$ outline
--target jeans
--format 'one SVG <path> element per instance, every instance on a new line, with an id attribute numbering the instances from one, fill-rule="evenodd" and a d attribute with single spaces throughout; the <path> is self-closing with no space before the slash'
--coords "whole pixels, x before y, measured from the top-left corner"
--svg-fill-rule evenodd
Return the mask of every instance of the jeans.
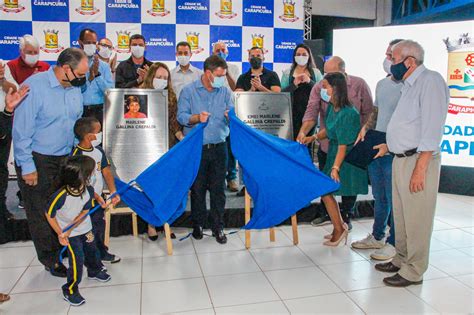
<path id="1" fill-rule="evenodd" d="M 372 192 L 375 200 L 374 221 L 372 234 L 376 240 L 382 240 L 385 236 L 385 232 L 388 221 L 393 222 L 392 213 L 392 164 L 393 158 L 391 155 L 387 155 L 376 159 L 369 164 L 368 170 L 372 188 Z M 394 228 L 393 223 L 391 223 L 390 236 L 387 242 L 394 245 Z"/>
<path id="2" fill-rule="evenodd" d="M 224 142 L 209 148 L 203 146 L 202 156 L 199 169 L 198 174 L 191 188 L 191 213 L 193 225 L 202 227 L 206 225 L 207 217 L 206 193 L 209 189 L 210 195 L 210 208 L 209 224 L 212 230 L 218 230 L 223 228 L 223 217 L 226 199 L 225 192 L 225 181 L 227 166 L 227 144 Z"/>
<path id="3" fill-rule="evenodd" d="M 230 141 L 230 137 L 229 135 L 226 139 L 228 152 L 227 175 L 226 177 L 227 181 L 229 181 L 237 179 L 237 169 L 236 160 L 232 153 Z"/>

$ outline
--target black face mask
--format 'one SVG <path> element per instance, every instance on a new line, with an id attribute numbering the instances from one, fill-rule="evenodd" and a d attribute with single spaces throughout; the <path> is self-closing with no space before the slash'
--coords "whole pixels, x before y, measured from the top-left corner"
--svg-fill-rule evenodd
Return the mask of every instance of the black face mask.
<path id="1" fill-rule="evenodd" d="M 255 70 L 261 68 L 263 61 L 261 58 L 256 57 L 252 57 L 250 60 L 250 64 L 253 70 L 254 68 Z"/>
<path id="2" fill-rule="evenodd" d="M 74 79 L 70 80 L 66 72 L 65 73 L 67 80 L 63 80 L 64 82 L 68 82 L 74 87 L 80 87 L 86 84 L 86 77 L 79 78 L 75 75 L 74 70 L 73 71 L 71 67 L 71 71 L 74 76 Z"/>
<path id="3" fill-rule="evenodd" d="M 390 68 L 390 71 L 393 77 L 396 81 L 401 81 L 409 69 L 404 63 L 409 56 L 397 64 L 392 64 Z"/>

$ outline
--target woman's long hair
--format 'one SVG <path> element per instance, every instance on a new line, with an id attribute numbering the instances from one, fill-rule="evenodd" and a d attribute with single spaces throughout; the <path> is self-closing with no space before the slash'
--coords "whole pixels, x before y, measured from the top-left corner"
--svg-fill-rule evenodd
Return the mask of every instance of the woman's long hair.
<path id="1" fill-rule="evenodd" d="M 169 69 L 167 65 L 161 62 L 154 62 L 150 67 L 148 71 L 145 76 L 143 83 L 140 86 L 140 88 L 149 89 L 154 89 L 153 84 L 153 80 L 157 71 L 159 68 L 163 68 L 167 71 L 168 75 L 168 88 L 167 86 L 168 94 L 168 102 L 171 103 L 177 104 L 177 98 L 175 93 L 172 87 L 171 80 L 171 74 Z"/>
<path id="2" fill-rule="evenodd" d="M 335 108 L 342 108 L 346 106 L 351 106 L 348 96 L 347 80 L 344 74 L 337 72 L 331 73 L 326 74 L 324 78 L 332 88 L 333 92 L 331 98 L 331 102 Z"/>
<path id="3" fill-rule="evenodd" d="M 300 48 L 302 48 L 306 50 L 309 56 L 308 61 L 306 65 L 306 67 L 310 72 L 316 67 L 314 63 L 314 59 L 311 52 L 310 48 L 306 45 L 302 43 L 298 45 L 297 45 L 293 53 L 293 57 L 291 69 L 293 71 L 296 67 L 298 65 L 295 60 L 297 50 Z"/>
<path id="4" fill-rule="evenodd" d="M 65 161 L 61 164 L 60 168 L 59 177 L 56 184 L 56 190 L 63 188 L 68 188 L 81 193 L 85 190 L 85 187 L 89 185 L 90 178 L 96 166 L 95 161 L 91 157 L 83 155 L 79 155 L 75 156 L 71 156 L 67 157 Z"/>

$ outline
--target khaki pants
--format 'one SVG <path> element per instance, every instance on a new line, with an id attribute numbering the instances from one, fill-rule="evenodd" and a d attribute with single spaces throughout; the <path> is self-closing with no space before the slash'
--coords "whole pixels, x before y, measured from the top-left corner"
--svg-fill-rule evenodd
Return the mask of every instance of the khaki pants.
<path id="1" fill-rule="evenodd" d="M 425 187 L 422 192 L 414 193 L 410 193 L 409 188 L 410 180 L 419 155 L 416 154 L 412 156 L 401 158 L 395 157 L 393 161 L 392 172 L 393 211 L 396 239 L 395 241 L 397 254 L 391 263 L 400 268 L 399 274 L 404 278 L 410 281 L 419 281 L 423 279 L 423 275 L 428 267 L 430 243 L 436 206 L 436 202 L 439 183 L 440 165 L 440 154 L 435 154 L 429 164 L 425 179 Z"/>

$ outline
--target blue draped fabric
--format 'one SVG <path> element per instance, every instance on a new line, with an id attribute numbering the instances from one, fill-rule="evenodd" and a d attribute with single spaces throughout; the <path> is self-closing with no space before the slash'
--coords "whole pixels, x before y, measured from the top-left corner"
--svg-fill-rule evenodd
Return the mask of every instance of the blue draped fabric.
<path id="1" fill-rule="evenodd" d="M 203 142 L 203 130 L 207 124 L 199 124 L 180 142 L 153 164 L 138 176 L 135 181 L 139 186 L 129 185 L 116 178 L 115 181 L 117 187 L 117 191 L 125 191 L 121 193 L 121 199 L 143 219 L 148 223 L 155 226 L 161 226 L 166 223 L 172 224 L 184 212 L 187 200 L 188 192 L 198 174 L 201 158 Z"/>
<path id="2" fill-rule="evenodd" d="M 269 228 L 279 224 L 307 205 L 313 200 L 321 196 L 339 190 L 339 184 L 317 170 L 311 160 L 307 147 L 296 142 L 285 140 L 252 128 L 248 126 L 239 119 L 233 110 L 229 113 L 230 123 L 230 134 L 232 151 L 243 171 L 243 179 L 248 191 L 254 202 L 251 220 L 242 228 L 247 229 L 260 229 Z"/>

